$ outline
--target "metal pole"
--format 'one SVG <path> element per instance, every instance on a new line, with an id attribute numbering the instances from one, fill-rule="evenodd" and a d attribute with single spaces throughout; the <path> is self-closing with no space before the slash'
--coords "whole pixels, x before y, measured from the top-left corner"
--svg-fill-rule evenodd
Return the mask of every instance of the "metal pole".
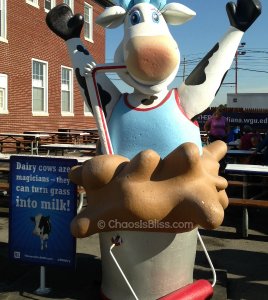
<path id="1" fill-rule="evenodd" d="M 248 236 L 248 212 L 247 207 L 243 207 L 243 213 L 242 230 L 242 236 L 245 238 L 249 237 Z M 247 199 L 248 195 L 248 177 L 246 174 L 243 178 L 243 199 Z"/>
<path id="2" fill-rule="evenodd" d="M 42 266 L 40 268 L 40 288 L 41 290 L 45 290 L 45 268 L 46 267 Z"/>
<path id="3" fill-rule="evenodd" d="M 235 84 L 235 92 L 237 95 L 237 72 L 238 58 L 237 60 L 238 56 L 238 52 L 237 50 L 235 55 L 236 63 L 236 68 L 234 69 L 236 69 Z"/>
<path id="4" fill-rule="evenodd" d="M 45 268 L 46 267 L 42 266 L 40 268 L 40 286 L 35 292 L 35 294 L 44 295 L 44 294 L 48 294 L 51 290 L 50 288 L 46 288 L 45 285 Z"/>
<path id="5" fill-rule="evenodd" d="M 184 58 L 184 66 L 183 79 L 183 83 L 185 80 L 185 76 L 186 62 L 186 58 Z"/>

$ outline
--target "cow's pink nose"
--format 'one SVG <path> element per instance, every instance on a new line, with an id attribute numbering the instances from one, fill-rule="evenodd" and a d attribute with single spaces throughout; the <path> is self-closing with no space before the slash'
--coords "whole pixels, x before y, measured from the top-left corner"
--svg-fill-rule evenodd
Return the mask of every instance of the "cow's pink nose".
<path id="1" fill-rule="evenodd" d="M 152 82 L 161 81 L 169 77 L 178 65 L 179 59 L 176 50 L 178 48 L 177 44 L 172 37 L 163 35 L 161 36 L 137 36 L 128 41 L 126 48 L 128 52 L 128 56 L 126 60 L 126 65 L 129 72 L 138 79 L 145 81 Z"/>
<path id="2" fill-rule="evenodd" d="M 34 231 L 33 234 L 33 235 L 38 236 L 38 232 Z"/>

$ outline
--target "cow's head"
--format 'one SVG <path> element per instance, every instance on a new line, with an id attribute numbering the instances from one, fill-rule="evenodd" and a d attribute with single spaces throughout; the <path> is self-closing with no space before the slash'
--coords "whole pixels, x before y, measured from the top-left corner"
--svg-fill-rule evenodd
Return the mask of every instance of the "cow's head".
<path id="1" fill-rule="evenodd" d="M 177 3 L 172 3 L 165 5 L 159 1 L 154 1 L 155 3 L 140 3 L 148 0 L 139 0 L 135 2 L 126 0 L 119 6 L 115 6 L 108 9 L 98 17 L 95 21 L 100 26 L 111 29 L 119 26 L 124 22 L 124 38 L 116 50 L 114 58 L 114 62 L 119 63 L 125 63 L 129 73 L 120 73 L 118 74 L 123 81 L 145 94 L 153 94 L 158 93 L 167 87 L 174 79 L 179 68 L 180 56 L 178 45 L 172 37 L 168 28 L 167 24 L 174 25 L 180 25 L 188 21 L 194 17 L 195 13 L 185 6 Z"/>
<path id="2" fill-rule="evenodd" d="M 39 213 L 35 216 L 37 217 L 30 217 L 31 221 L 35 222 L 35 227 L 33 232 L 34 233 L 32 234 L 37 236 L 41 234 L 46 222 L 49 222 L 50 216 L 44 217 L 43 217 L 41 213 Z"/>

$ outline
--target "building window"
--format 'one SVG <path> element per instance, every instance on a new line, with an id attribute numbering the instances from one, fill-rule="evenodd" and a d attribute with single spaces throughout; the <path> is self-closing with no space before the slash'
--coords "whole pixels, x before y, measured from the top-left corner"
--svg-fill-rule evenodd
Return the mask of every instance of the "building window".
<path id="1" fill-rule="evenodd" d="M 73 4 L 74 1 L 72 0 L 63 0 L 63 3 L 67 4 L 72 10 L 73 11 L 74 11 Z"/>
<path id="2" fill-rule="evenodd" d="M 26 0 L 26 3 L 31 5 L 37 8 L 39 8 L 38 1 L 39 0 Z"/>
<path id="3" fill-rule="evenodd" d="M 47 62 L 45 62 L 37 60 L 33 60 L 32 67 L 32 94 L 33 108 L 33 112 L 40 113 L 46 113 L 47 111 L 47 106 L 48 108 L 47 102 L 48 96 L 47 98 L 48 91 L 47 82 L 48 67 Z"/>
<path id="4" fill-rule="evenodd" d="M 0 0 L 0 41 L 2 41 L 7 42 L 6 37 L 7 33 L 6 32 L 6 0 Z"/>
<path id="5" fill-rule="evenodd" d="M 62 109 L 61 109 L 63 114 L 66 113 L 73 113 L 73 71 L 71 68 L 63 67 L 62 66 L 61 73 L 61 100 L 62 106 L 61 104 Z"/>
<path id="6" fill-rule="evenodd" d="M 84 115 L 87 116 L 93 116 L 91 110 L 90 109 L 84 101 Z"/>
<path id="7" fill-rule="evenodd" d="M 0 74 L 0 114 L 3 113 L 7 113 L 7 75 L 3 74 Z"/>
<path id="8" fill-rule="evenodd" d="M 85 13 L 84 22 L 85 20 L 84 27 L 84 36 L 86 40 L 93 42 L 93 7 L 87 3 L 85 3 Z"/>
<path id="9" fill-rule="evenodd" d="M 237 102 L 237 98 L 233 98 L 233 102 Z"/>
<path id="10" fill-rule="evenodd" d="M 46 12 L 47 12 L 52 9 L 55 5 L 55 0 L 44 0 L 44 7 Z"/>

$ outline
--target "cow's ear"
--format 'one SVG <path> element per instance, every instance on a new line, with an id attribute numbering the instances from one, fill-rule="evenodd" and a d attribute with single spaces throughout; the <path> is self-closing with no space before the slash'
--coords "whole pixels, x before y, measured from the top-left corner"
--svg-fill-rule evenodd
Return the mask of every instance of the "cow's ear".
<path id="1" fill-rule="evenodd" d="M 34 217 L 30 217 L 31 220 L 34 221 L 35 221 L 35 218 Z"/>
<path id="2" fill-rule="evenodd" d="M 161 12 L 166 22 L 171 25 L 180 25 L 185 23 L 191 20 L 196 14 L 196 13 L 187 7 L 181 4 L 177 3 L 170 3 L 166 5 L 165 5 Z"/>
<path id="3" fill-rule="evenodd" d="M 95 19 L 95 23 L 99 25 L 100 26 L 107 28 L 112 29 L 119 27 L 122 23 L 123 24 L 125 19 L 126 13 L 125 9 L 119 6 L 114 6 L 106 10 L 99 16 Z"/>

